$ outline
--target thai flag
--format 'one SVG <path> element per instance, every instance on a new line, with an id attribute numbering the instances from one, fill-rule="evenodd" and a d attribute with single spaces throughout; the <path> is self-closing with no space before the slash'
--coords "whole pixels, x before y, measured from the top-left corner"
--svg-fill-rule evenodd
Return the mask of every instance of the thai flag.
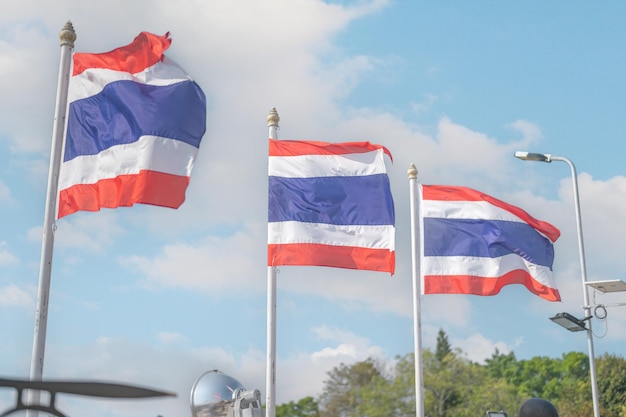
<path id="1" fill-rule="evenodd" d="M 548 223 L 535 219 L 523 210 L 473 189 L 461 187 L 421 185 L 421 201 L 420 214 L 422 292 L 426 294 L 471 294 L 487 296 L 498 294 L 503 286 L 511 284 L 522 284 L 531 292 L 549 301 L 560 301 L 560 296 L 553 281 L 552 270 L 554 255 L 553 243 L 560 237 L 560 231 Z"/>
<path id="2" fill-rule="evenodd" d="M 386 148 L 366 142 L 341 143 L 335 144 L 307 141 L 287 141 L 269 140 L 269 204 L 268 227 L 268 266 L 291 265 L 312 265 L 387 272 L 393 274 L 395 267 L 395 230 L 394 206 L 384 162 L 384 153 L 391 155 Z"/>
<path id="3" fill-rule="evenodd" d="M 68 94 L 69 110 L 64 152 L 59 175 L 58 219 L 80 210 L 97 211 L 104 207 L 111 208 L 141 203 L 176 208 L 183 203 L 193 164 L 206 128 L 206 101 L 203 91 L 180 67 L 162 54 L 172 43 L 167 34 L 161 37 L 142 31 L 131 44 L 103 54 L 76 53 Z"/>

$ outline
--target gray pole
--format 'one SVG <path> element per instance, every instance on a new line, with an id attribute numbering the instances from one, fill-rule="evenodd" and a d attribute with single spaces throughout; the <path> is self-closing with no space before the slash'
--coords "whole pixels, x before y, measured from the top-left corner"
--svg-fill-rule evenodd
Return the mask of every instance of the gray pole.
<path id="1" fill-rule="evenodd" d="M 587 285 L 587 278 L 581 216 L 577 177 L 576 169 L 572 161 L 567 158 L 548 154 L 524 152 L 525 151 L 516 151 L 514 157 L 527 161 L 534 161 L 550 163 L 553 161 L 561 161 L 567 163 L 570 167 L 572 179 L 574 197 L 579 251 L 579 258 L 581 271 L 583 295 L 583 306 L 584 316 L 583 320 L 587 320 L 592 317 Z M 595 365 L 595 357 L 593 343 L 593 333 L 590 319 L 586 327 L 588 343 L 590 372 L 594 417 L 600 417 L 599 398 Z"/>
<path id="2" fill-rule="evenodd" d="M 276 361 L 276 268 L 272 265 L 268 266 L 267 281 L 267 338 L 266 381 L 266 417 L 275 417 L 275 409 Z M 275 140 L 279 138 L 277 133 L 280 119 L 278 114 L 276 108 L 272 108 L 267 117 L 269 132 L 269 140 Z"/>
<path id="3" fill-rule="evenodd" d="M 580 209 L 580 204 L 576 169 L 572 161 L 564 157 L 556 156 L 551 156 L 550 160 L 566 162 L 570 168 L 572 177 L 575 206 L 579 251 L 579 256 L 581 272 L 584 306 L 583 304 L 584 318 L 588 318 L 592 317 L 587 285 L 587 277 L 584 246 L 583 239 L 581 214 Z M 595 365 L 595 358 L 593 342 L 593 336 L 591 320 L 587 322 L 587 334 L 589 357 L 591 387 L 594 413 L 594 417 L 600 417 L 599 402 L 599 398 Z"/>
<path id="4" fill-rule="evenodd" d="M 52 140 L 43 231 L 37 302 L 37 308 L 34 329 L 34 335 L 30 375 L 30 380 L 37 381 L 42 379 L 47 323 L 47 316 L 54 237 L 57 201 L 58 181 L 60 167 L 67 106 L 67 101 L 71 62 L 71 54 L 77 36 L 72 25 L 69 20 L 60 32 L 60 40 L 61 52 Z"/>
<path id="5" fill-rule="evenodd" d="M 415 395 L 416 417 L 424 417 L 422 357 L 421 326 L 421 318 L 420 295 L 421 291 L 420 268 L 421 253 L 420 244 L 419 221 L 419 213 L 418 194 L 416 190 L 416 183 L 418 171 L 412 162 L 407 172 L 410 184 L 411 228 L 412 258 L 413 299 L 414 321 L 414 354 L 415 376 Z"/>

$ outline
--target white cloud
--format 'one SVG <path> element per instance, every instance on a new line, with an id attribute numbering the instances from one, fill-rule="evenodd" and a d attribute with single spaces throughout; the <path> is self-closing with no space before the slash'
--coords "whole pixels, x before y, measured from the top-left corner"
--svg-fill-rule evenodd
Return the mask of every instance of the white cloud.
<path id="1" fill-rule="evenodd" d="M 589 260 L 588 269 L 589 274 L 616 278 L 620 277 L 618 271 L 626 271 L 626 260 L 622 255 L 622 247 L 626 233 L 626 210 L 624 210 L 624 201 L 626 201 L 626 177 L 621 176 L 610 178 L 604 181 L 594 179 L 588 173 L 580 173 L 578 180 L 580 199 L 580 205 L 586 253 Z M 573 221 L 574 217 L 574 205 L 572 183 L 570 179 L 563 179 L 559 191 L 559 196 L 566 206 L 570 214 L 568 217 Z"/>
<path id="2" fill-rule="evenodd" d="M 495 342 L 486 338 L 486 337 L 481 334 L 475 333 L 464 339 L 451 339 L 451 345 L 462 349 L 464 357 L 470 360 L 479 363 L 484 363 L 485 359 L 489 359 L 496 350 L 501 354 L 508 354 L 521 344 L 523 343 L 523 338 L 518 338 L 510 343 L 501 342 Z"/>
<path id="3" fill-rule="evenodd" d="M 472 312 L 471 305 L 467 296 L 461 295 L 432 295 L 422 296 L 422 314 L 424 322 L 439 323 L 439 327 L 445 327 L 462 328 L 467 326 L 472 321 Z"/>
<path id="4" fill-rule="evenodd" d="M 12 284 L 5 287 L 0 287 L 0 306 L 6 307 L 10 306 L 14 306 L 30 308 L 34 306 L 35 302 L 33 298 L 29 292 L 22 289 L 15 285 Z"/>
<path id="5" fill-rule="evenodd" d="M 140 256 L 125 257 L 120 260 L 123 265 L 144 275 L 143 284 L 149 287 L 180 288 L 204 291 L 213 295 L 236 289 L 243 293 L 251 291 L 260 292 L 264 289 L 264 280 L 258 278 L 265 275 L 264 263 L 260 249 L 265 247 L 264 240 L 258 231 L 243 230 L 226 237 L 209 236 L 197 243 L 181 242 L 164 246 L 160 253 L 151 258 Z"/>
<path id="6" fill-rule="evenodd" d="M 9 188 L 4 182 L 0 180 L 0 202 L 4 202 L 12 200 L 11 199 L 11 193 Z"/>
<path id="7" fill-rule="evenodd" d="M 347 365 L 370 358 L 383 363 L 390 360 L 383 348 L 373 345 L 368 339 L 347 330 L 328 326 L 318 326 L 311 330 L 321 341 L 327 341 L 329 345 L 311 353 L 302 353 L 286 358 L 279 358 L 277 365 L 277 400 L 281 403 L 291 401 L 296 401 L 307 396 L 317 396 L 321 394 L 323 387 L 323 383 L 327 378 L 327 373 L 341 364 Z"/>
<path id="8" fill-rule="evenodd" d="M 517 144 L 521 147 L 525 147 L 533 144 L 539 141 L 543 136 L 540 128 L 536 125 L 529 121 L 519 119 L 510 124 L 511 128 L 522 133 L 523 137 L 523 141 Z"/>
<path id="9" fill-rule="evenodd" d="M 333 347 L 327 347 L 313 353 L 311 357 L 314 362 L 318 361 L 322 362 L 328 358 L 348 359 L 350 361 L 356 361 L 366 359 L 369 357 L 378 357 L 383 356 L 380 348 L 370 346 L 370 341 L 349 331 L 333 327 L 323 326 L 319 326 L 311 330 L 320 340 L 332 342 L 338 342 L 339 344 Z"/>
<path id="10" fill-rule="evenodd" d="M 120 213 L 110 210 L 105 209 L 98 213 L 80 213 L 76 215 L 67 217 L 57 221 L 55 233 L 55 246 L 59 248 L 68 249 L 80 249 L 81 251 L 100 252 L 112 245 L 115 239 L 119 238 L 126 233 L 120 225 L 119 218 Z M 29 238 L 34 241 L 42 239 L 41 233 L 41 227 L 33 228 L 29 231 Z"/>
<path id="11" fill-rule="evenodd" d="M 12 150 L 22 152 L 45 151 L 50 140 L 53 115 L 54 89 L 58 64 L 50 67 L 51 71 L 41 73 L 41 68 L 46 68 L 58 51 L 48 47 L 45 31 L 40 24 L 32 22 L 17 23 L 12 22 L 2 28 L 4 36 L 0 43 L 0 59 L 5 63 L 0 70 L 0 89 L 6 97 L 11 96 L 12 100 L 4 100 L 0 105 L 0 137 L 5 136 L 10 137 Z M 3 13 L 5 21 L 10 16 Z M 32 97 L 38 97 L 39 100 L 32 101 Z M 29 115 L 25 120 L 24 115 Z"/>
<path id="12" fill-rule="evenodd" d="M 431 108 L 439 99 L 435 94 L 431 93 L 427 93 L 423 95 L 423 102 L 416 102 L 411 104 L 412 109 L 415 114 L 420 114 L 429 111 Z"/>
<path id="13" fill-rule="evenodd" d="M 160 332 L 156 335 L 161 344 L 174 344 L 178 343 L 183 342 L 186 340 L 185 336 L 177 332 Z"/>
<path id="14" fill-rule="evenodd" d="M 15 265 L 19 263 L 19 259 L 6 248 L 7 246 L 7 242 L 5 241 L 0 241 L 0 266 L 2 266 Z"/>

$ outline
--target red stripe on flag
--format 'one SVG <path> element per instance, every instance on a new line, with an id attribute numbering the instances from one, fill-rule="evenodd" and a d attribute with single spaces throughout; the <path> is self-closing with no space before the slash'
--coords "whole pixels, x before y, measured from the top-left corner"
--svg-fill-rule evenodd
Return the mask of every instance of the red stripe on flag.
<path id="1" fill-rule="evenodd" d="M 268 266 L 280 265 L 317 266 L 323 266 L 362 270 L 368 270 L 384 272 L 388 272 L 393 275 L 395 271 L 395 253 L 386 249 L 376 249 L 357 247 L 323 245 L 319 244 L 268 244 Z"/>
<path id="2" fill-rule="evenodd" d="M 90 68 L 97 68 L 108 69 L 135 74 L 144 70 L 162 60 L 163 52 L 168 49 L 172 41 L 169 37 L 169 33 L 163 36 L 159 36 L 146 32 L 141 32 L 130 44 L 115 49 L 109 52 L 96 54 L 92 53 L 74 53 L 73 77 L 78 75 Z"/>
<path id="3" fill-rule="evenodd" d="M 519 284 L 523 285 L 531 292 L 549 301 L 561 301 L 560 295 L 557 289 L 548 287 L 535 280 L 527 271 L 521 270 L 515 270 L 498 277 L 485 277 L 465 275 L 427 275 L 423 277 L 423 294 L 470 294 L 484 296 L 490 296 L 498 294 L 504 286 L 512 284 Z"/>
<path id="4" fill-rule="evenodd" d="M 188 176 L 179 176 L 153 171 L 141 171 L 135 175 L 121 175 L 115 178 L 101 180 L 94 184 L 78 184 L 63 190 L 59 193 L 58 214 L 58 219 L 80 210 L 89 211 L 98 211 L 103 208 L 129 207 L 137 203 L 154 205 L 172 208 L 177 208 L 185 201 L 185 192 L 190 180 Z"/>
<path id="5" fill-rule="evenodd" d="M 312 155 L 337 155 L 363 153 L 369 152 L 381 149 L 392 159 L 392 155 L 388 149 L 381 145 L 371 144 L 373 143 L 367 142 L 325 143 L 327 142 L 307 141 L 277 140 L 269 139 L 269 156 L 289 156 Z"/>

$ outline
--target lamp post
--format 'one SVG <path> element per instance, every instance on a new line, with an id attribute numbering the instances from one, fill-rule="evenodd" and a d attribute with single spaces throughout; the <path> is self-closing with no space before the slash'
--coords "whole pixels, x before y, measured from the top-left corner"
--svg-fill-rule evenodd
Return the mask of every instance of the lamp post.
<path id="1" fill-rule="evenodd" d="M 591 317 L 591 310 L 587 286 L 587 279 L 584 248 L 582 230 L 582 226 L 576 169 L 573 163 L 567 158 L 549 154 L 533 153 L 517 151 L 514 157 L 527 161 L 536 161 L 549 163 L 553 161 L 561 161 L 567 163 L 570 168 L 572 177 L 578 238 L 579 254 L 582 282 L 583 296 L 584 303 L 583 307 L 584 313 L 584 317 Z M 594 417 L 600 417 L 599 408 L 599 399 L 596 376 L 595 361 L 593 342 L 593 334 L 590 320 L 586 327 L 589 355 L 590 377 L 591 383 Z"/>

